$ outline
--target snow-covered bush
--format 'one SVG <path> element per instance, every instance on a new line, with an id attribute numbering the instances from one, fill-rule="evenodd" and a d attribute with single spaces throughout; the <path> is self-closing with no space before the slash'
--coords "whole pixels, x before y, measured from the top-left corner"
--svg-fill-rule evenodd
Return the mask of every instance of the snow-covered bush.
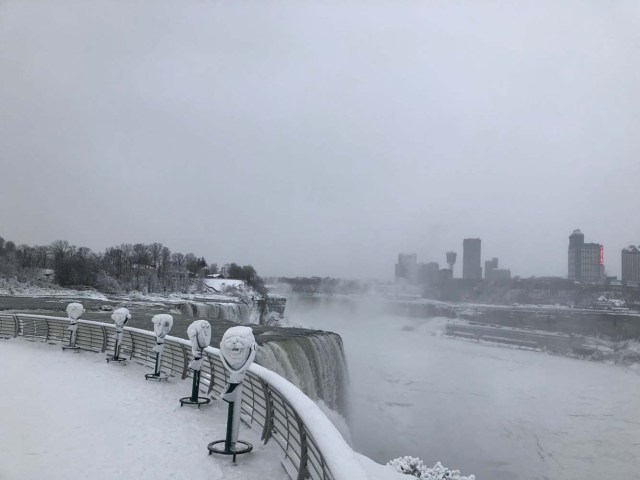
<path id="1" fill-rule="evenodd" d="M 419 457 L 404 456 L 392 460 L 386 464 L 392 467 L 398 472 L 405 474 L 410 475 L 422 480 L 475 480 L 475 475 L 462 476 L 458 470 L 450 470 L 438 462 L 431 468 L 427 467 Z"/>
<path id="2" fill-rule="evenodd" d="M 104 293 L 118 294 L 124 291 L 116 279 L 104 272 L 99 272 L 97 275 L 96 284 L 96 288 L 100 291 Z"/>
<path id="3" fill-rule="evenodd" d="M 413 476 L 417 478 L 421 478 L 423 471 L 427 468 L 424 464 L 422 460 L 417 457 L 405 456 L 403 457 L 399 457 L 388 462 L 387 465 L 392 467 L 397 471 L 401 473 Z"/>

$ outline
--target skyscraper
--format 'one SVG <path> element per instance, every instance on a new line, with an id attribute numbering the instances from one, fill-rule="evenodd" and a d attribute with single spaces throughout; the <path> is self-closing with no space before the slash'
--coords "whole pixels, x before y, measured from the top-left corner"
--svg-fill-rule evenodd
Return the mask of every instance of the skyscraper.
<path id="1" fill-rule="evenodd" d="M 477 238 L 468 238 L 463 240 L 463 278 L 467 279 L 482 280 L 481 254 L 481 239 Z"/>
<path id="2" fill-rule="evenodd" d="M 629 246 L 628 248 L 622 249 L 622 274 L 621 278 L 623 282 L 632 283 L 640 283 L 640 249 L 634 246 Z"/>
<path id="3" fill-rule="evenodd" d="M 493 257 L 491 260 L 485 261 L 484 274 L 484 278 L 487 280 L 510 280 L 511 276 L 511 273 L 509 269 L 499 269 L 499 262 L 498 258 Z"/>
<path id="4" fill-rule="evenodd" d="M 601 244 L 593 243 L 584 243 L 584 234 L 578 229 L 573 231 L 569 238 L 568 259 L 568 278 L 577 282 L 594 283 L 598 282 L 604 279 L 604 249 Z"/>
<path id="5" fill-rule="evenodd" d="M 578 228 L 572 232 L 569 238 L 570 242 L 568 252 L 568 279 L 571 280 L 579 281 L 581 276 L 581 249 L 584 244 L 584 235 Z"/>
<path id="6" fill-rule="evenodd" d="M 404 254 L 400 253 L 398 256 L 398 262 L 395 266 L 395 280 L 404 279 L 412 283 L 416 283 L 418 274 L 417 255 L 415 254 Z"/>

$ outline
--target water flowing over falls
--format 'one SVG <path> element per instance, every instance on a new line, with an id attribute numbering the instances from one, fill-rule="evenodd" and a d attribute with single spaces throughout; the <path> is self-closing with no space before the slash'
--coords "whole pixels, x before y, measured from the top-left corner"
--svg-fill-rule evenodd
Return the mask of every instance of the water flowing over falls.
<path id="1" fill-rule="evenodd" d="M 177 309 L 184 315 L 194 318 L 199 318 L 215 320 L 225 320 L 237 323 L 256 323 L 259 318 L 259 313 L 256 306 L 251 308 L 245 304 L 239 303 L 212 303 L 190 302 L 185 302 L 177 305 Z"/>
<path id="2" fill-rule="evenodd" d="M 259 345 L 256 362 L 278 373 L 294 384 L 314 400 L 320 400 L 330 409 L 346 417 L 346 390 L 348 375 L 341 337 L 335 333 L 321 331 L 252 325 Z M 214 337 L 212 344 L 217 345 L 215 335 L 227 328 L 219 322 L 248 323 L 260 316 L 256 308 L 251 308 L 244 304 L 234 303 L 206 303 L 187 301 L 178 305 L 180 313 L 190 318 L 201 318 L 213 320 Z"/>
<path id="3" fill-rule="evenodd" d="M 278 373 L 293 383 L 314 400 L 320 400 L 330 409 L 346 417 L 346 390 L 348 379 L 348 375 L 341 337 L 334 333 L 310 330 L 272 327 L 262 327 L 254 325 L 254 332 L 260 347 L 257 354 L 256 362 Z M 257 308 L 238 303 L 218 303 L 185 301 L 177 306 L 180 313 L 190 318 L 199 318 L 238 323 L 254 323 L 259 314 Z M 216 324 L 223 326 L 216 322 L 214 326 L 214 332 L 218 330 Z M 215 338 L 212 344 L 216 344 Z"/>
<path id="4" fill-rule="evenodd" d="M 242 324 L 259 324 L 264 323 L 277 324 L 282 318 L 284 314 L 286 306 L 286 298 L 275 295 L 269 296 L 263 301 L 254 298 L 244 299 L 240 302 L 226 302 L 196 301 L 189 300 L 177 304 L 176 309 L 183 315 L 194 318 L 202 318 L 214 320 L 224 320 Z"/>
<path id="5" fill-rule="evenodd" d="M 278 373 L 296 385 L 310 397 L 315 400 L 322 400 L 327 407 L 346 416 L 346 388 L 348 380 L 348 374 L 343 349 L 342 341 L 339 335 L 327 332 L 317 332 L 307 335 L 298 335 L 265 342 L 257 352 L 256 362 Z M 265 340 L 266 335 L 261 338 Z"/>

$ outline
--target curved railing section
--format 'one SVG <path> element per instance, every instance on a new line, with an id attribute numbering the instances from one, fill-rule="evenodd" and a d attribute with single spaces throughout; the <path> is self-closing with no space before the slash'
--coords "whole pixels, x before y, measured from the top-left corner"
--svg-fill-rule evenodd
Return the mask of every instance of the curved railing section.
<path id="1" fill-rule="evenodd" d="M 274 440 L 283 452 L 282 464 L 292 479 L 333 480 L 365 480 L 367 476 L 356 455 L 331 422 L 313 401 L 292 384 L 277 374 L 254 363 L 246 376 L 243 392 L 242 420 L 250 426 L 256 426 L 261 429 L 263 443 Z M 39 315 L 0 313 L 0 338 L 23 337 L 47 342 L 64 343 L 69 341 L 69 319 L 65 318 Z M 153 332 L 126 326 L 120 355 L 154 368 L 156 337 Z M 115 325 L 98 322 L 79 320 L 75 344 L 82 349 L 97 352 L 113 352 Z M 187 340 L 167 335 L 162 360 L 162 370 L 183 379 L 190 375 L 188 364 L 190 360 L 191 345 Z M 201 389 L 207 394 L 219 395 L 227 382 L 227 374 L 220 359 L 219 349 L 208 347 L 205 351 L 206 360 L 201 370 Z"/>

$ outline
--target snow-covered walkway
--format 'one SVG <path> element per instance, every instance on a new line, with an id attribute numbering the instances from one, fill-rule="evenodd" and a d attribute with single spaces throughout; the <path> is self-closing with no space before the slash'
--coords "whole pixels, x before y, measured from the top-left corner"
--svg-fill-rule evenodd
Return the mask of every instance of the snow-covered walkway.
<path id="1" fill-rule="evenodd" d="M 207 443 L 224 438 L 226 421 L 226 403 L 219 401 L 199 410 L 188 406 L 180 408 L 178 398 L 190 395 L 191 380 L 172 379 L 168 382 L 157 383 L 144 380 L 144 374 L 150 371 L 132 361 L 124 366 L 105 363 L 105 355 L 88 352 L 62 352 L 60 346 L 30 342 L 20 338 L 0 341 L 0 480 L 57 479 L 164 479 L 215 480 L 288 479 L 279 462 L 282 453 L 275 444 L 263 445 L 259 438 L 260 431 L 241 425 L 240 438 L 253 442 L 254 452 L 238 458 L 237 466 L 232 464 L 230 457 L 207 455 Z"/>

